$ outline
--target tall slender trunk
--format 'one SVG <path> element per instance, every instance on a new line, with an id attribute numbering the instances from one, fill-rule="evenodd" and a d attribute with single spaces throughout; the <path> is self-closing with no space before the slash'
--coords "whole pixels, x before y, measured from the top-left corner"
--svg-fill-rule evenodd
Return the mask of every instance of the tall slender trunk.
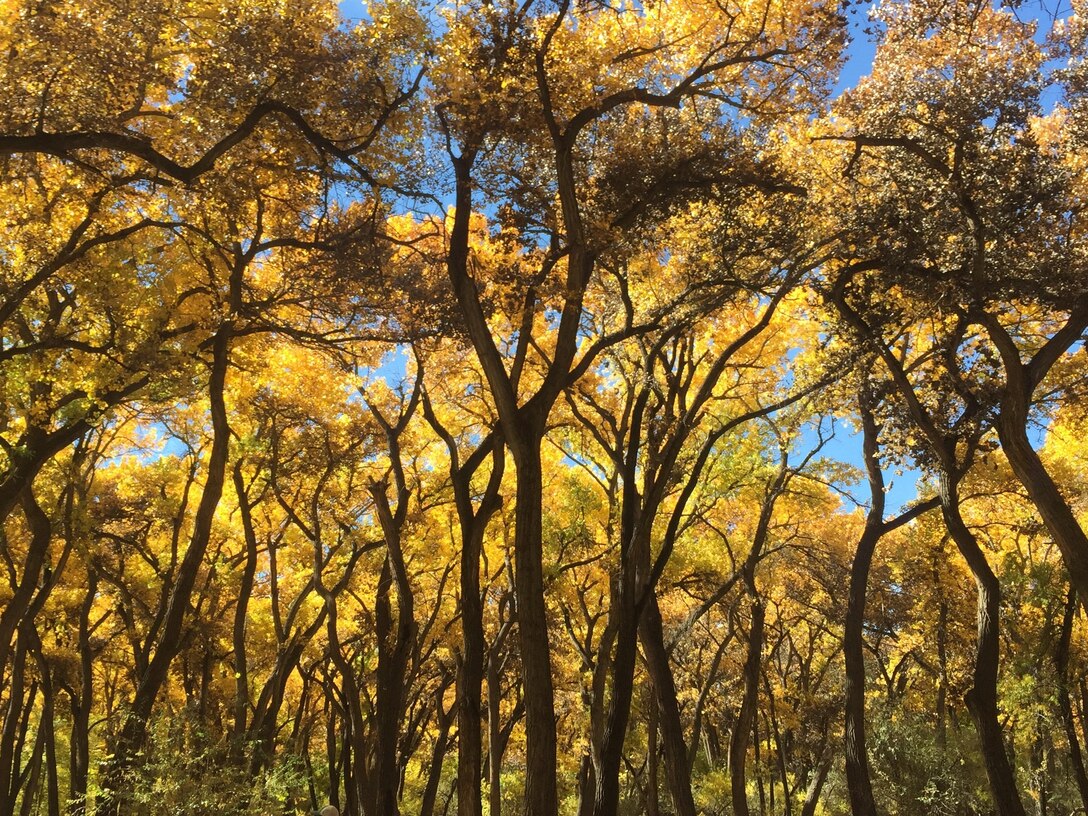
<path id="1" fill-rule="evenodd" d="M 1071 588 L 1067 597 L 1060 634 L 1054 658 L 1058 684 L 1058 703 L 1063 726 L 1069 747 L 1069 755 L 1073 778 L 1076 783 L 1082 806 L 1088 813 L 1088 773 L 1086 773 L 1082 750 L 1073 711 L 1068 684 L 1068 668 L 1069 654 L 1073 625 L 1077 602 L 1075 589 Z"/>
<path id="2" fill-rule="evenodd" d="M 495 401 L 505 438 L 514 460 L 516 473 L 514 555 L 518 624 L 526 723 L 525 812 L 529 816 L 554 816 L 558 811 L 556 768 L 556 723 L 542 562 L 543 530 L 543 476 L 540 450 L 548 414 L 565 383 L 576 349 L 584 280 L 574 280 L 563 307 L 554 356 L 544 383 L 528 402 L 519 398 L 517 376 L 511 377 L 497 348 L 480 301 L 476 283 L 468 269 L 472 186 L 471 171 L 476 152 L 467 148 L 454 162 L 456 178 L 454 215 L 447 256 L 447 271 L 467 329 Z M 581 270 L 584 249 L 574 245 L 568 257 L 570 270 Z"/>
<path id="3" fill-rule="evenodd" d="M 526 751 L 525 792 L 527 816 L 554 816 L 558 808 L 556 769 L 556 724 L 542 561 L 542 469 L 539 441 L 535 439 L 512 446 L 517 476 L 515 520 L 515 583 L 518 611 L 518 630 L 525 703 Z"/>
<path id="4" fill-rule="evenodd" d="M 871 505 L 863 532 L 858 541 L 851 567 L 847 609 L 843 638 L 843 648 L 845 667 L 845 753 L 847 784 L 853 816 L 877 816 L 869 769 L 865 727 L 865 674 L 863 633 L 869 573 L 874 552 L 883 532 L 883 517 L 885 502 L 883 478 L 878 459 L 878 427 L 872 412 L 871 398 L 863 393 L 859 403 L 863 429 L 863 453 L 870 487 Z"/>
<path id="5" fill-rule="evenodd" d="M 482 766 L 482 688 L 484 673 L 484 652 L 485 648 L 480 580 L 480 562 L 484 524 L 474 525 L 465 533 L 466 520 L 462 518 L 462 545 L 460 569 L 460 594 L 462 653 L 457 680 L 458 708 L 457 712 L 458 734 L 457 800 L 458 816 L 482 816 L 482 793 L 481 788 Z"/>
<path id="6" fill-rule="evenodd" d="M 338 632 L 338 615 L 336 598 L 332 593 L 320 588 L 328 613 L 326 625 L 331 659 L 339 673 L 341 682 L 341 700 L 344 713 L 342 725 L 341 758 L 345 797 L 345 812 L 356 816 L 360 813 L 371 814 L 372 797 L 368 797 L 369 783 L 366 762 L 366 724 L 361 703 L 362 695 L 355 678 L 355 667 L 344 655 Z"/>
<path id="7" fill-rule="evenodd" d="M 148 725 L 156 698 L 167 678 L 171 664 L 181 648 L 183 624 L 197 578 L 209 544 L 214 516 L 224 489 L 230 436 L 225 397 L 225 388 L 232 336 L 232 326 L 229 322 L 220 327 L 212 341 L 212 364 L 208 391 L 213 434 L 204 487 L 195 517 L 189 546 L 178 568 L 153 656 L 139 681 L 135 696 L 104 778 L 102 813 L 122 816 L 126 811 L 124 784 L 125 773 L 148 740 Z"/>
<path id="8" fill-rule="evenodd" d="M 373 812 L 378 816 L 395 816 L 399 813 L 398 798 L 402 769 L 400 764 L 399 733 L 402 718 L 408 660 L 414 641 L 414 621 L 411 616 L 411 605 L 398 595 L 397 621 L 395 625 L 391 617 L 390 590 L 395 580 L 393 576 L 392 557 L 387 555 L 379 578 L 377 599 L 375 604 L 376 636 L 378 643 L 377 689 L 374 715 L 376 719 L 375 759 L 371 777 L 375 804 Z"/>
<path id="9" fill-rule="evenodd" d="M 488 796 L 489 816 L 501 816 L 502 806 L 501 773 L 502 767 L 503 746 L 501 723 L 501 700 L 500 677 L 497 656 L 493 651 L 487 662 L 488 741 L 488 770 L 489 792 Z"/>
<path id="10" fill-rule="evenodd" d="M 754 585 L 749 576 L 748 584 L 751 601 L 751 618 L 747 653 L 743 671 L 744 691 L 741 705 L 737 715 L 729 746 L 729 767 L 733 816 L 749 816 L 746 783 L 746 760 L 749 742 L 757 712 L 759 683 L 763 641 L 763 630 L 765 615 L 764 605 L 756 594 Z"/>
<path id="11" fill-rule="evenodd" d="M 420 804 L 419 816 L 433 816 L 439 785 L 442 779 L 442 768 L 449 746 L 449 732 L 454 719 L 454 711 L 444 711 L 442 700 L 446 686 L 442 685 L 435 703 L 437 732 L 432 750 L 424 791 L 421 797 Z"/>
<path id="12" fill-rule="evenodd" d="M 503 805 L 501 779 L 503 758 L 511 733 L 523 714 L 524 708 L 523 700 L 519 698 L 505 723 L 502 720 L 502 680 L 505 643 L 516 621 L 516 611 L 512 608 L 514 599 L 510 592 L 501 596 L 498 605 L 498 615 L 500 626 L 488 649 L 486 664 L 487 690 L 489 814 L 500 816 Z"/>
<path id="13" fill-rule="evenodd" d="M 639 634 L 648 671 L 652 680 L 658 707 L 658 728 L 664 752 L 666 779 L 673 801 L 676 816 L 696 816 L 696 809 L 692 792 L 690 769 L 675 683 L 664 642 L 662 621 L 655 593 L 650 589 L 643 614 L 639 622 Z"/>
<path id="14" fill-rule="evenodd" d="M 1000 643 L 999 637 L 1000 585 L 974 535 L 961 518 L 957 482 L 945 471 L 939 477 L 939 489 L 944 519 L 950 535 L 966 561 L 975 579 L 977 588 L 977 643 L 972 687 L 965 696 L 965 702 L 975 724 L 993 800 L 998 816 L 1025 816 L 1025 810 L 1017 789 L 1014 771 L 1004 747 L 1003 736 L 998 717 L 997 687 Z"/>
<path id="15" fill-rule="evenodd" d="M 621 615 L 617 635 L 616 651 L 613 658 L 612 685 L 605 716 L 605 728 L 601 745 L 600 760 L 595 769 L 594 780 L 595 784 L 593 816 L 615 816 L 618 808 L 620 791 L 619 774 L 633 693 L 634 669 L 637 650 L 637 624 L 633 586 L 620 591 L 627 596 L 620 601 Z"/>
<path id="16" fill-rule="evenodd" d="M 441 424 L 431 408 L 429 399 L 423 394 L 424 416 L 447 445 L 451 462 L 451 478 L 461 534 L 460 578 L 460 613 L 462 640 L 462 653 L 456 681 L 458 762 L 456 784 L 458 816 L 482 816 L 482 711 L 483 707 L 482 688 L 485 670 L 485 638 L 480 573 L 484 537 L 489 521 L 502 505 L 500 493 L 505 463 L 505 449 L 500 439 L 481 444 L 462 465 L 455 439 Z M 472 479 L 489 449 L 492 457 L 492 470 L 484 493 L 476 507 L 473 502 Z"/>
<path id="17" fill-rule="evenodd" d="M 340 795 L 341 785 L 341 768 L 340 761 L 342 757 L 338 749 L 337 734 L 337 716 L 334 701 L 335 691 L 331 679 L 327 675 L 322 685 L 325 695 L 324 711 L 325 717 L 325 753 L 329 779 L 328 802 L 342 812 Z"/>
<path id="18" fill-rule="evenodd" d="M 647 816 L 660 816 L 659 795 L 659 778 L 658 707 L 655 700 L 646 701 L 647 715 L 647 778 L 645 811 Z"/>
<path id="19" fill-rule="evenodd" d="M 22 756 L 22 746 L 26 738 L 28 723 L 24 715 L 25 709 L 31 705 L 36 694 L 36 687 L 32 687 L 30 695 L 26 695 L 26 644 L 24 638 L 18 637 L 11 655 L 12 667 L 7 698 L 0 735 L 0 814 L 9 814 L 14 812 L 17 794 L 17 783 Z"/>
<path id="20" fill-rule="evenodd" d="M 653 589 L 646 586 L 650 570 L 650 542 L 648 533 L 639 522 L 639 506 L 641 499 L 635 486 L 637 457 L 639 450 L 641 411 L 646 399 L 641 398 L 635 411 L 632 434 L 623 471 L 620 535 L 620 558 L 618 584 L 612 594 L 609 616 L 615 635 L 615 650 L 610 661 L 606 661 L 611 679 L 599 749 L 594 766 L 593 816 L 615 816 L 619 806 L 620 787 L 619 774 L 633 697 L 640 611 L 637 601 L 638 594 Z M 599 671 L 607 667 L 598 666 Z"/>
<path id="21" fill-rule="evenodd" d="M 242 475 L 242 460 L 233 469 L 232 478 L 241 517 L 246 554 L 239 586 L 232 631 L 235 675 L 235 690 L 230 751 L 236 760 L 240 759 L 243 751 L 242 738 L 246 731 L 250 701 L 246 636 L 250 599 L 252 594 L 258 559 L 258 546 L 251 514 L 251 506 Z"/>
<path id="22" fill-rule="evenodd" d="M 778 719 L 774 699 L 774 693 L 766 672 L 761 670 L 768 706 L 768 721 L 769 739 L 773 738 L 776 762 L 782 789 L 782 804 L 783 816 L 792 816 L 793 808 L 788 772 L 785 742 Z M 771 787 L 772 801 L 770 810 L 775 811 L 773 795 L 775 788 L 772 776 Z"/>
<path id="23" fill-rule="evenodd" d="M 36 662 L 38 666 L 42 692 L 42 707 L 39 714 L 38 729 L 44 752 L 44 769 L 46 777 L 46 816 L 60 816 L 61 812 L 55 730 L 55 699 L 56 689 L 53 674 L 43 653 L 41 639 L 31 620 L 23 624 Z M 29 812 L 29 801 L 24 799 L 23 810 Z"/>
<path id="24" fill-rule="evenodd" d="M 93 702 L 94 688 L 93 665 L 94 654 L 91 644 L 90 617 L 97 591 L 98 577 L 92 570 L 87 577 L 88 582 L 80 612 L 78 639 L 79 671 L 79 690 L 67 689 L 70 701 L 71 719 L 69 773 L 69 816 L 83 816 L 87 811 L 90 753 L 90 715 Z"/>
<path id="25" fill-rule="evenodd" d="M 20 802 L 18 816 L 31 816 L 31 811 L 35 804 L 40 802 L 40 787 L 47 734 L 46 728 L 38 727 L 35 732 L 32 746 L 24 768 L 15 775 L 11 792 L 11 800 Z M 27 710 L 23 728 L 29 730 L 30 720 L 30 710 Z M 38 686 L 43 692 L 43 706 L 45 706 L 44 697 L 44 688 Z"/>
<path id="26" fill-rule="evenodd" d="M 857 546 L 851 569 L 848 603 L 843 640 L 843 649 L 845 661 L 845 759 L 851 810 L 854 816 L 877 816 L 869 768 L 865 729 L 865 672 L 863 648 L 863 633 L 868 574 L 875 547 L 880 537 L 877 529 L 867 524 Z"/>

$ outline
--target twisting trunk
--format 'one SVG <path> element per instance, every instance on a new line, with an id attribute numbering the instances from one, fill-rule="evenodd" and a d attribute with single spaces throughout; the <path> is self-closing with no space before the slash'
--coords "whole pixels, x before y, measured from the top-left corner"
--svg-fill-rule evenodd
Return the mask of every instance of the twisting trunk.
<path id="1" fill-rule="evenodd" d="M 976 316 L 985 327 L 1000 355 L 1005 373 L 1005 384 L 996 425 L 1002 448 L 1014 473 L 1025 488 L 1060 550 L 1071 581 L 1082 603 L 1088 603 L 1088 536 L 1078 522 L 1072 509 L 1031 444 L 1027 431 L 1030 411 L 1035 392 L 1053 366 L 1066 351 L 1080 341 L 1082 333 L 1088 325 L 1088 303 L 1081 303 L 1069 316 L 1065 323 L 1026 363 L 1009 333 L 996 317 L 982 312 Z"/>
<path id="2" fill-rule="evenodd" d="M 872 412 L 871 397 L 864 392 L 859 401 L 863 430 L 864 459 L 870 488 L 871 504 L 862 535 L 858 541 L 851 567 L 847 610 L 843 638 L 843 649 L 845 664 L 845 754 L 848 789 L 853 816 L 877 816 L 868 763 L 865 729 L 865 676 L 863 632 L 869 571 L 876 546 L 883 532 L 883 517 L 885 502 L 883 478 L 878 459 L 878 428 Z"/>
<path id="3" fill-rule="evenodd" d="M 1000 641 L 999 637 L 1000 585 L 974 535 L 961 518 L 957 482 L 945 471 L 940 474 L 939 483 L 942 512 L 950 535 L 968 564 L 977 585 L 977 643 L 972 687 L 966 695 L 965 701 L 978 732 L 985 769 L 998 816 L 1025 816 L 1025 811 L 1016 786 L 1015 773 L 1005 750 L 998 714 L 997 688 Z"/>
<path id="4" fill-rule="evenodd" d="M 1003 402 L 997 425 L 1000 441 L 1011 468 L 1025 489 L 1062 554 L 1071 581 L 1081 599 L 1088 599 L 1088 537 L 1080 526 L 1071 508 L 1031 444 L 1027 434 L 1027 408 L 1025 404 L 1016 405 L 1010 398 Z"/>

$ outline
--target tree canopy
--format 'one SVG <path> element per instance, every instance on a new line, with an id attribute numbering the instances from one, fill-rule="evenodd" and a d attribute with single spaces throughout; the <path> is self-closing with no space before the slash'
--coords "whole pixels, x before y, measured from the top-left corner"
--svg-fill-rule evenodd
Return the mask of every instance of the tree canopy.
<path id="1" fill-rule="evenodd" d="M 934 0 L 381 1 L 351 8 L 328 0 L 0 0 L 0 814 L 312 813 L 329 804 L 350 816 L 574 816 L 1064 814 L 1088 808 L 1088 447 L 1088 233 L 1081 218 L 1088 161 L 1088 3 L 1054 11 L 1021 2 Z M 841 91 L 844 65 L 855 71 L 865 38 L 876 51 L 854 86 Z"/>

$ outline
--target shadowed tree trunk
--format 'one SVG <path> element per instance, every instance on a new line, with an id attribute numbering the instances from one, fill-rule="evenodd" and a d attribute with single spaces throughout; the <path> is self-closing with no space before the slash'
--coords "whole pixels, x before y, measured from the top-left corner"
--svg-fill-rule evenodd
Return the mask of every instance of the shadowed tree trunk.
<path id="1" fill-rule="evenodd" d="M 449 470 L 460 529 L 461 546 L 460 565 L 460 618 L 463 643 L 457 682 L 457 739 L 458 743 L 457 794 L 458 816 L 482 816 L 482 720 L 483 716 L 482 687 L 485 670 L 485 639 L 480 574 L 480 564 L 484 538 L 488 523 L 502 505 L 500 492 L 505 464 L 505 450 L 500 436 L 493 432 L 462 461 L 457 442 L 449 431 L 442 425 L 434 411 L 428 396 L 424 390 L 422 406 L 425 418 L 445 444 L 450 458 Z M 490 453 L 492 463 L 491 472 L 483 495 L 474 503 L 471 480 Z M 420 372 L 423 366 L 417 355 Z"/>
<path id="2" fill-rule="evenodd" d="M 949 425 L 938 415 L 933 415 L 923 402 L 902 361 L 882 337 L 849 302 L 847 288 L 853 274 L 852 270 L 840 276 L 829 293 L 839 312 L 884 363 L 903 403 L 905 411 L 923 436 L 938 467 L 939 497 L 943 517 L 950 536 L 970 568 L 977 586 L 977 636 L 973 686 L 964 699 L 977 729 L 990 790 L 998 816 L 1024 816 L 1024 808 L 1018 792 L 1015 775 L 1005 749 L 998 714 L 997 688 L 1000 642 L 1000 585 L 974 535 L 961 517 L 958 484 L 972 462 L 979 443 L 979 430 L 973 421 L 982 409 L 970 390 L 961 380 L 956 380 L 955 394 L 964 402 L 957 418 Z M 945 351 L 945 357 L 954 356 L 956 347 L 968 325 L 962 318 Z M 945 373 L 954 378 L 959 374 L 953 366 L 946 366 Z"/>
<path id="3" fill-rule="evenodd" d="M 883 516 L 885 503 L 883 477 L 878 460 L 878 427 L 872 413 L 872 396 L 864 391 L 859 399 L 863 430 L 864 458 L 870 488 L 871 504 L 862 535 L 858 542 L 851 566 L 847 612 L 844 626 L 843 649 L 845 664 L 845 755 L 848 792 L 853 816 L 877 816 L 869 769 L 865 730 L 865 676 L 863 632 L 869 571 L 876 546 L 883 532 Z"/>
<path id="4" fill-rule="evenodd" d="M 1054 658 L 1058 685 L 1058 703 L 1064 731 L 1069 747 L 1069 755 L 1072 773 L 1080 798 L 1082 807 L 1088 813 L 1088 774 L 1085 769 L 1083 755 L 1072 706 L 1068 683 L 1068 664 L 1071 638 L 1077 603 L 1076 590 L 1071 588 L 1066 601 L 1061 628 Z"/>
<path id="5" fill-rule="evenodd" d="M 1056 362 L 1079 341 L 1088 323 L 1088 300 L 1075 307 L 1062 327 L 1026 362 L 1009 333 L 996 317 L 982 312 L 973 315 L 984 325 L 1000 356 L 1005 373 L 1004 389 L 1001 394 L 996 426 L 1002 448 L 1013 471 L 1027 492 L 1060 550 L 1072 583 L 1082 603 L 1088 603 L 1088 538 L 1064 496 L 1032 445 L 1027 433 L 1035 393 Z"/>
<path id="6" fill-rule="evenodd" d="M 974 535 L 961 518 L 957 482 L 945 471 L 938 476 L 942 513 L 951 537 L 970 568 L 977 586 L 977 642 L 972 687 L 964 698 L 978 732 L 983 760 L 998 816 L 1025 816 L 1025 810 L 1017 789 L 1014 770 L 1005 749 L 998 713 L 997 686 L 999 667 L 999 621 L 1001 596 L 1000 585 Z"/>
<path id="7" fill-rule="evenodd" d="M 863 454 L 870 491 L 871 502 L 864 529 L 857 545 L 851 567 L 846 618 L 844 623 L 843 646 L 845 670 L 845 752 L 847 781 L 852 813 L 856 816 L 877 816 L 869 769 L 865 725 L 865 672 L 863 635 L 869 571 L 877 544 L 885 534 L 938 505 L 939 500 L 935 497 L 919 503 L 890 521 L 884 522 L 885 488 L 879 460 L 879 428 L 874 417 L 875 397 L 867 388 L 858 396 L 863 433 Z"/>
<path id="8" fill-rule="evenodd" d="M 647 668 L 653 684 L 658 710 L 658 729 L 662 742 L 667 785 L 671 795 L 676 816 L 696 816 L 697 812 L 693 798 L 686 743 L 680 713 L 675 682 L 668 660 L 668 654 L 664 644 L 663 628 L 656 595 L 651 591 L 640 622 L 639 633 Z"/>
<path id="9" fill-rule="evenodd" d="M 759 681 L 762 653 L 765 610 L 762 600 L 758 596 L 752 576 L 746 576 L 746 584 L 750 600 L 750 624 L 747 654 L 743 670 L 744 689 L 741 705 L 736 718 L 729 746 L 729 769 L 733 815 L 738 816 L 749 816 L 746 780 L 746 760 L 749 743 L 757 714 Z"/>

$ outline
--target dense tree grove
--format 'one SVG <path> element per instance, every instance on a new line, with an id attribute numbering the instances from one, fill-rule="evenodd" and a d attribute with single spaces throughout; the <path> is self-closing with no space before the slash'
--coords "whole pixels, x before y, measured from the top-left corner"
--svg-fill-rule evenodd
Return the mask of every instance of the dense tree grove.
<path id="1" fill-rule="evenodd" d="M 0 0 L 0 815 L 310 813 L 329 803 L 350 816 L 897 815 L 1063 816 L 1088 809 L 1088 230 L 1080 218 L 1088 183 L 1088 2 L 1057 11 L 987 0 L 545 0 L 375 1 L 364 7 L 319 0 Z M 842 91 L 852 34 L 876 45 L 863 77 Z"/>

